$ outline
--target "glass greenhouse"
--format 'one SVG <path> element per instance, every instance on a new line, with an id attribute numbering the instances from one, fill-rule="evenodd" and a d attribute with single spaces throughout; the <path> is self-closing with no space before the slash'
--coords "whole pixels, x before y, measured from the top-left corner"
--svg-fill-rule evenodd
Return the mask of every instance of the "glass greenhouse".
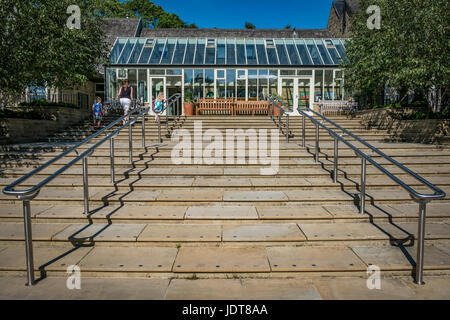
<path id="1" fill-rule="evenodd" d="M 343 71 L 339 69 L 339 65 L 345 58 L 345 39 L 297 39 L 280 38 L 276 39 L 222 38 L 153 38 L 117 38 L 110 53 L 110 62 L 105 71 L 106 99 L 116 99 L 118 90 L 127 77 L 134 88 L 135 98 L 141 99 L 147 104 L 151 104 L 157 93 L 162 91 L 167 98 L 175 93 L 184 93 L 191 90 L 196 98 L 235 98 L 239 100 L 261 100 L 268 93 L 277 93 L 293 107 L 303 106 L 312 108 L 312 104 L 320 100 L 344 100 L 344 78 Z"/>

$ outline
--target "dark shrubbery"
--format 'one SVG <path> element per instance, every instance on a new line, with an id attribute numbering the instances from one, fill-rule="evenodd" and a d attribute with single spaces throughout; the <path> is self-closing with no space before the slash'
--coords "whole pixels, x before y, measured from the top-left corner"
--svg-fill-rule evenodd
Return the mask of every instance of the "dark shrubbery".
<path id="1" fill-rule="evenodd" d="M 52 115 L 43 113 L 36 110 L 18 111 L 6 109 L 1 111 L 0 112 L 0 119 L 7 118 L 27 119 L 40 120 L 52 120 Z"/>
<path id="2" fill-rule="evenodd" d="M 434 119 L 450 119 L 450 110 L 446 110 L 446 111 L 438 113 L 428 112 L 415 112 L 407 114 L 402 115 L 402 120 L 413 120 Z"/>
<path id="3" fill-rule="evenodd" d="M 61 107 L 74 108 L 78 108 L 78 106 L 76 104 L 60 102 L 49 102 L 44 99 L 37 99 L 39 100 L 34 100 L 30 102 L 24 102 L 20 103 L 20 106 L 40 107 L 42 106 L 46 107 L 47 106 Z"/>

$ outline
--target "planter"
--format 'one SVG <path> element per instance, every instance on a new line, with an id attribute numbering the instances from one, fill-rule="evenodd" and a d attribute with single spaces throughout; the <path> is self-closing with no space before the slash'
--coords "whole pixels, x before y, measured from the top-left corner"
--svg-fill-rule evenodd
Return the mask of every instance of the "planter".
<path id="1" fill-rule="evenodd" d="M 274 116 L 278 117 L 280 113 L 280 109 L 278 107 L 274 106 L 273 105 L 274 111 Z"/>
<path id="2" fill-rule="evenodd" d="M 194 103 L 192 102 L 184 102 L 184 112 L 185 116 L 193 116 L 194 112 Z"/>

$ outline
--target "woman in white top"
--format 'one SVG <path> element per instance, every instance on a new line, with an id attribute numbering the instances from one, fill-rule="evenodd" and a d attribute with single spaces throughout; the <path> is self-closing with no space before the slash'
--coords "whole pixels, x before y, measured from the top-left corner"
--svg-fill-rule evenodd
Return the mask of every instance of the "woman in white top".
<path id="1" fill-rule="evenodd" d="M 120 100 L 120 103 L 123 108 L 124 112 L 124 116 L 125 115 L 129 112 L 132 100 L 133 100 L 133 87 L 129 86 L 129 81 L 130 80 L 126 79 L 124 81 L 124 85 L 119 89 L 118 96 Z M 127 117 L 123 120 L 123 124 L 125 124 L 125 122 L 129 120 L 129 117 Z"/>

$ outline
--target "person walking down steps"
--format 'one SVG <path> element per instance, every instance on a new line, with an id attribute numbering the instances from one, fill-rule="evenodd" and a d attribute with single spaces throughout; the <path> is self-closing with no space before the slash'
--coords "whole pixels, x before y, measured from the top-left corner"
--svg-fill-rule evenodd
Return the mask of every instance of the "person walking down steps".
<path id="1" fill-rule="evenodd" d="M 100 97 L 96 97 L 96 99 L 92 107 L 94 119 L 93 124 L 94 128 L 100 129 L 102 117 L 104 113 L 102 104 L 101 103 L 101 99 Z"/>
<path id="2" fill-rule="evenodd" d="M 128 113 L 130 109 L 131 103 L 133 99 L 133 87 L 129 86 L 129 81 L 130 80 L 126 79 L 124 81 L 124 85 L 119 89 L 118 96 L 120 100 L 120 103 L 124 111 L 124 115 L 128 114 Z M 125 117 L 127 118 L 124 118 L 123 123 L 124 125 L 129 119 L 129 117 Z"/>
<path id="3" fill-rule="evenodd" d="M 162 91 L 158 93 L 158 95 L 156 100 L 154 104 L 154 108 L 153 110 L 155 113 L 155 122 L 158 122 L 159 117 L 161 112 L 163 108 L 164 100 L 164 95 Z"/>

